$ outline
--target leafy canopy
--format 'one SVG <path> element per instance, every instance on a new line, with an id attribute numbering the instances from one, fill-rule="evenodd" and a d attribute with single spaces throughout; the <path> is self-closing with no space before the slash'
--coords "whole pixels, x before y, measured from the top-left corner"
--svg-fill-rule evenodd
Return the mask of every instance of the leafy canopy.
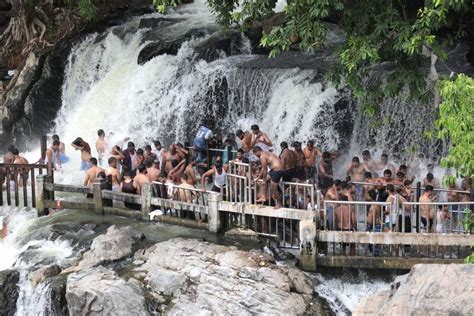
<path id="1" fill-rule="evenodd" d="M 430 79 L 436 82 L 437 78 L 428 78 L 427 70 L 420 66 L 433 55 L 442 60 L 446 58 L 445 45 L 456 38 L 464 37 L 474 29 L 474 5 L 472 0 L 359 0 L 355 1 L 339 0 L 289 0 L 284 11 L 286 22 L 282 25 L 273 27 L 270 32 L 263 34 L 260 44 L 270 50 L 269 56 L 274 56 L 289 49 L 297 37 L 299 47 L 306 51 L 312 51 L 327 45 L 328 21 L 337 22 L 347 36 L 342 44 L 335 48 L 336 61 L 328 76 L 333 83 L 349 85 L 355 96 L 359 98 L 368 112 L 374 113 L 376 106 L 384 97 L 397 95 L 403 87 L 408 86 L 413 97 L 426 101 L 432 98 L 435 85 L 429 83 Z M 439 107 L 439 118 L 436 124 L 439 130 L 439 137 L 451 143 L 450 155 L 442 161 L 445 167 L 455 167 L 461 174 L 474 175 L 474 89 L 473 79 L 460 74 L 454 81 L 448 80 L 442 81 L 440 85 L 440 94 L 443 102 Z M 248 28 L 252 22 L 259 21 L 271 15 L 274 11 L 277 0 L 244 0 L 238 10 L 239 0 L 208 0 L 208 4 L 217 16 L 217 22 L 226 28 L 235 27 Z M 370 68 L 383 62 L 389 62 L 392 67 L 384 81 L 378 79 L 367 81 Z M 181 5 L 182 0 L 154 0 L 154 3 L 162 13 L 169 6 Z"/>
<path id="2" fill-rule="evenodd" d="M 474 176 L 474 79 L 462 74 L 458 74 L 454 80 L 447 79 L 440 82 L 440 94 L 443 100 L 439 107 L 439 116 L 436 122 L 436 127 L 438 131 L 438 137 L 442 140 L 450 142 L 449 155 L 441 160 L 441 164 L 447 168 L 455 168 L 460 175 L 470 176 Z"/>

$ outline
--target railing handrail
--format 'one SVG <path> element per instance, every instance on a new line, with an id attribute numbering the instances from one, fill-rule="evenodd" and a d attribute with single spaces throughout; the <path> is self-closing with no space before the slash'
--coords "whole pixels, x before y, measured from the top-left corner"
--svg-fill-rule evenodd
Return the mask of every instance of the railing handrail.
<path id="1" fill-rule="evenodd" d="M 49 165 L 45 164 L 23 164 L 5 163 L 0 163 L 0 169 L 1 167 L 8 168 L 28 168 L 43 169 L 47 169 Z"/>
<path id="2" fill-rule="evenodd" d="M 462 190 L 457 190 L 438 188 L 433 188 L 433 191 L 446 192 L 454 192 L 464 194 L 470 194 L 470 191 Z M 367 186 L 372 185 L 383 186 L 385 187 L 389 184 L 385 184 L 377 182 L 372 183 L 370 182 L 365 182 L 351 181 L 350 183 L 358 185 L 363 185 Z M 391 183 L 396 187 L 400 187 L 405 185 L 402 184 L 395 184 Z M 417 189 L 417 187 L 411 186 L 408 188 L 415 190 Z M 423 190 L 426 188 L 424 187 L 420 187 L 421 190 Z"/>
<path id="3" fill-rule="evenodd" d="M 348 201 L 328 200 L 324 200 L 324 204 L 328 204 L 326 203 L 333 204 L 345 204 L 345 205 L 349 204 L 356 205 L 376 205 L 387 206 L 391 206 L 394 204 L 391 202 L 387 202 L 367 201 Z"/>
<path id="4" fill-rule="evenodd" d="M 187 190 L 203 194 L 209 194 L 214 191 L 212 191 L 199 189 L 195 188 L 191 188 L 181 187 L 180 185 L 176 185 L 172 183 L 165 183 L 157 181 L 154 181 L 151 183 L 161 185 L 170 186 L 173 188 L 184 189 L 182 190 Z"/>
<path id="5" fill-rule="evenodd" d="M 413 206 L 420 205 L 474 205 L 474 201 L 467 201 L 465 202 L 404 202 L 401 204 L 406 205 L 415 205 Z"/>
<path id="6" fill-rule="evenodd" d="M 248 179 L 247 178 L 247 177 L 239 175 L 233 174 L 229 174 L 228 172 L 227 176 L 232 178 L 236 178 L 244 180 Z"/>
<path id="7" fill-rule="evenodd" d="M 292 182 L 280 181 L 279 183 L 284 185 L 297 186 L 310 188 L 315 187 L 314 184 L 304 183 Z"/>

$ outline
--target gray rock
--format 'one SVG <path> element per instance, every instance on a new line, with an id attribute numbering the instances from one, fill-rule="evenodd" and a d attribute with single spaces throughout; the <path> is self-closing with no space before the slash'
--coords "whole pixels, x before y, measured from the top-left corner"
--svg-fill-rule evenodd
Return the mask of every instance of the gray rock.
<path id="1" fill-rule="evenodd" d="M 119 277 L 116 273 L 101 266 L 94 268 L 89 268 L 79 272 L 69 275 L 67 281 L 66 298 L 69 311 L 71 315 L 147 315 L 143 294 L 139 286 L 136 281 L 127 282 Z"/>
<path id="2" fill-rule="evenodd" d="M 51 265 L 53 266 L 48 266 L 40 268 L 30 273 L 29 276 L 31 282 L 33 286 L 35 286 L 40 283 L 44 281 L 46 278 L 58 275 L 61 271 L 60 267 L 56 265 Z"/>
<path id="3" fill-rule="evenodd" d="M 67 316 L 69 315 L 66 298 L 67 277 L 64 275 L 59 275 L 49 278 L 48 280 L 51 290 L 47 293 L 52 296 L 50 300 L 51 304 L 51 311 L 52 315 L 61 316 Z"/>
<path id="4" fill-rule="evenodd" d="M 464 264 L 451 264 L 447 265 L 435 264 L 420 264 L 414 266 L 404 281 L 403 278 L 397 279 L 398 289 L 393 288 L 393 291 L 384 291 L 375 295 L 370 296 L 362 300 L 353 312 L 353 315 L 470 315 L 474 314 L 474 285 L 472 277 L 474 274 L 474 265 Z"/>
<path id="5" fill-rule="evenodd" d="M 112 262 L 131 256 L 132 254 L 133 245 L 139 240 L 143 239 L 144 237 L 143 233 L 137 231 L 130 227 L 117 228 L 114 224 L 108 228 L 108 229 L 105 235 L 98 235 L 93 241 L 90 250 L 84 253 L 83 259 L 79 264 L 78 268 L 93 267 L 103 263 Z"/>
<path id="6" fill-rule="evenodd" d="M 19 279 L 19 275 L 18 271 L 12 270 L 5 270 L 0 272 L 0 315 L 11 316 L 15 315 L 16 308 L 16 304 L 18 297 L 19 293 L 18 284 Z"/>
<path id="7" fill-rule="evenodd" d="M 255 252 L 246 252 L 202 241 L 177 238 L 156 244 L 142 253 L 134 255 L 136 259 L 146 261 L 143 265 L 135 268 L 136 273 L 146 273 L 144 281 L 149 289 L 155 294 L 168 296 L 169 306 L 164 306 L 164 314 L 179 315 L 185 314 L 194 315 L 249 315 L 254 314 L 291 315 L 302 314 L 306 309 L 312 298 L 313 290 L 310 279 L 300 271 L 296 269 L 276 266 L 268 255 Z"/>

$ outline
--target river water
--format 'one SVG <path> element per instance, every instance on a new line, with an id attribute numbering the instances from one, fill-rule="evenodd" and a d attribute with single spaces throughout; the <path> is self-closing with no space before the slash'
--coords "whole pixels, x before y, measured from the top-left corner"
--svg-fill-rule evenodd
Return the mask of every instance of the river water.
<path id="1" fill-rule="evenodd" d="M 35 287 L 31 284 L 28 274 L 42 266 L 55 264 L 65 268 L 81 257 L 82 252 L 87 249 L 94 238 L 105 231 L 111 225 L 124 226 L 129 225 L 144 233 L 146 237 L 143 247 L 162 241 L 177 237 L 205 239 L 211 242 L 235 246 L 243 250 L 249 250 L 257 248 L 263 249 L 264 245 L 257 243 L 240 242 L 227 240 L 223 237 L 204 231 L 158 223 L 140 222 L 114 216 L 99 216 L 93 213 L 73 210 L 64 210 L 47 217 L 37 218 L 35 210 L 3 208 L 0 219 L 8 221 L 8 234 L 6 238 L 0 240 L 0 271 L 11 269 L 17 269 L 20 273 L 19 290 L 16 315 L 22 316 L 37 315 L 56 315 L 51 308 L 50 284 L 44 282 Z M 311 274 L 319 298 L 316 302 L 323 305 L 329 314 L 348 315 L 363 297 L 384 289 L 388 289 L 392 276 L 387 274 L 380 276 L 360 271 L 344 271 L 341 277 L 341 271 L 326 270 L 316 274 Z M 280 264 L 293 264 L 284 261 Z"/>

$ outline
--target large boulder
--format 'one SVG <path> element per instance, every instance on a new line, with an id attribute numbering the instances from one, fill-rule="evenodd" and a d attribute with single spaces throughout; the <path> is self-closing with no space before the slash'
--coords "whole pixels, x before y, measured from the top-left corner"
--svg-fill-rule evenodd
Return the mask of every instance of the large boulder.
<path id="1" fill-rule="evenodd" d="M 430 264 L 420 264 L 414 266 L 409 274 L 405 278 L 397 279 L 392 286 L 392 291 L 384 291 L 366 298 L 362 300 L 353 312 L 353 315 L 465 315 L 470 315 L 474 314 L 474 284 L 473 280 L 474 270 L 474 265 L 464 264 L 452 264 L 448 265 Z"/>
<path id="2" fill-rule="evenodd" d="M 92 243 L 89 251 L 84 253 L 83 258 L 78 267 L 79 269 L 97 266 L 101 264 L 117 261 L 132 255 L 133 247 L 138 241 L 143 239 L 144 237 L 143 233 L 139 232 L 128 226 L 119 228 L 112 224 L 107 230 L 106 234 L 100 235 L 95 238 Z"/>
<path id="3" fill-rule="evenodd" d="M 133 279 L 126 281 L 121 278 L 113 271 L 100 266 L 93 268 L 89 268 L 76 273 L 70 274 L 67 279 L 66 299 L 68 308 L 71 315 L 148 315 L 145 306 L 145 300 L 141 289 Z"/>
<path id="4" fill-rule="evenodd" d="M 301 271 L 292 267 L 282 267 L 275 265 L 273 257 L 256 251 L 252 252 L 241 251 L 231 247 L 212 244 L 204 241 L 178 238 L 156 244 L 145 251 L 136 253 L 135 258 L 140 265 L 135 268 L 138 278 L 143 279 L 152 296 L 156 297 L 158 301 L 167 302 L 160 309 L 168 315 L 197 314 L 207 315 L 256 314 L 268 314 L 295 315 L 304 313 L 313 296 L 313 288 L 311 280 Z"/>
<path id="5" fill-rule="evenodd" d="M 14 270 L 5 270 L 0 272 L 0 315 L 11 316 L 15 315 L 16 307 L 16 303 L 18 298 L 19 292 L 18 286 L 19 276 L 19 272 Z"/>
<path id="6" fill-rule="evenodd" d="M 144 64 L 148 61 L 157 56 L 165 54 L 172 55 L 176 55 L 184 42 L 191 40 L 192 38 L 196 38 L 211 34 L 214 30 L 211 28 L 199 28 L 193 29 L 181 35 L 177 36 L 173 38 L 166 38 L 165 33 L 167 32 L 163 32 L 163 28 L 155 30 L 154 29 L 147 33 L 142 37 L 144 42 L 149 42 L 139 53 L 137 61 L 140 65 Z"/>

